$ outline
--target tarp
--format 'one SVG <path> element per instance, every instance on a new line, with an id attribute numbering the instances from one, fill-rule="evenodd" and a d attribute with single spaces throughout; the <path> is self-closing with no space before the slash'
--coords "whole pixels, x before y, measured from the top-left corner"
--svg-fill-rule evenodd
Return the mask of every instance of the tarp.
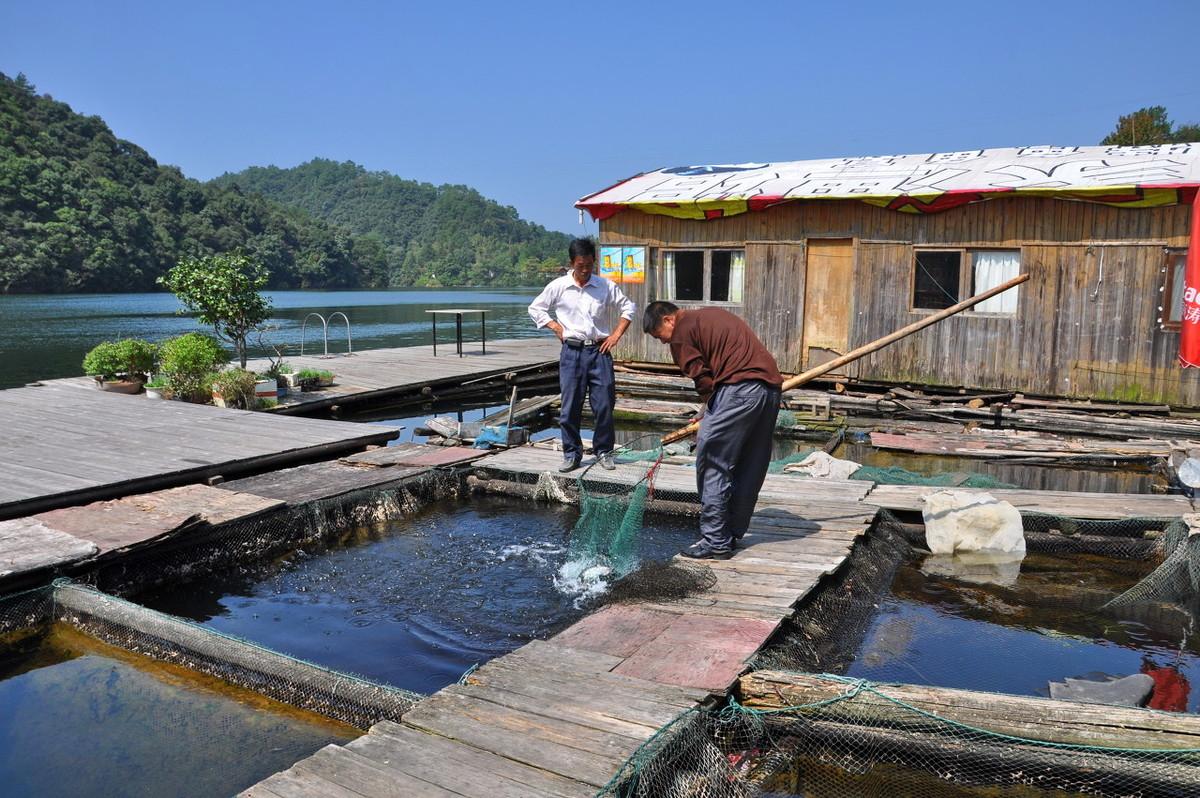
<path id="1" fill-rule="evenodd" d="M 710 219 L 763 209 L 789 200 L 852 199 L 902 212 L 931 213 L 997 197 L 1020 195 L 1082 200 L 1126 207 L 1150 207 L 1190 202 L 1200 184 L 1200 142 L 1146 146 L 1114 147 L 1103 146 L 1081 147 L 1039 146 L 925 154 L 860 157 L 804 161 L 672 167 L 641 174 L 579 200 L 576 204 L 597 219 L 606 219 L 626 208 L 681 218 Z"/>

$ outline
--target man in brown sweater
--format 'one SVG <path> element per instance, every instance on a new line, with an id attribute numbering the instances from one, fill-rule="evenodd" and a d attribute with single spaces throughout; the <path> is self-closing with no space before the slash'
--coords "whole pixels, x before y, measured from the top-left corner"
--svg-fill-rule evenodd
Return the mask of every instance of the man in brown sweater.
<path id="1" fill-rule="evenodd" d="M 772 437 L 780 406 L 782 378 L 774 359 L 743 319 L 716 307 L 683 309 L 669 302 L 657 301 L 647 306 L 643 318 L 643 331 L 669 345 L 674 360 L 684 374 L 692 379 L 705 404 L 696 453 L 697 484 L 701 499 L 700 540 L 681 553 L 698 559 L 727 559 L 746 531 L 772 456 Z"/>

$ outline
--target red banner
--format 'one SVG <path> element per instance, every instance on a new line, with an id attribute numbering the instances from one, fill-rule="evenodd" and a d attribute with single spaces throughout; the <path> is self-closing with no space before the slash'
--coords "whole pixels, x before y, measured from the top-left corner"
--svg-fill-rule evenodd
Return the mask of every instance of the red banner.
<path id="1" fill-rule="evenodd" d="M 1200 367 L 1200 191 L 1192 199 L 1190 238 L 1185 268 L 1179 358 L 1180 365 L 1185 368 L 1192 367 Z"/>

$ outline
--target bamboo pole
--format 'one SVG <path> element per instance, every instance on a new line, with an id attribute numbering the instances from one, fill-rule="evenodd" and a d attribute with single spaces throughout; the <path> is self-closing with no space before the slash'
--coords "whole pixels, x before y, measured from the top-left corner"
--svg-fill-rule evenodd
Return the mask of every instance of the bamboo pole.
<path id="1" fill-rule="evenodd" d="M 819 366 L 810 369 L 785 381 L 781 387 L 785 391 L 796 388 L 822 375 L 874 352 L 908 336 L 1021 284 L 1027 281 L 1030 275 L 1025 273 L 989 290 L 930 315 L 874 341 L 857 348 Z M 697 432 L 700 427 L 699 422 L 694 422 L 662 437 L 661 441 L 664 445 L 684 439 Z"/>

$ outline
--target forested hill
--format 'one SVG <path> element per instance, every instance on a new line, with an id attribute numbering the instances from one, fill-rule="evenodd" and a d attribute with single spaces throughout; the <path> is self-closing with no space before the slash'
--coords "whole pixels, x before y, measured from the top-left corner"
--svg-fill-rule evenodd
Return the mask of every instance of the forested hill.
<path id="1" fill-rule="evenodd" d="M 215 179 L 211 185 L 259 193 L 271 199 L 350 229 L 354 233 L 376 238 L 386 246 L 394 285 L 481 285 L 500 284 L 542 285 L 548 272 L 564 262 L 569 237 L 521 219 L 514 208 L 498 204 L 466 186 L 429 184 L 404 179 L 386 172 L 370 172 L 355 163 L 316 159 L 292 168 L 256 167 Z"/>
<path id="2" fill-rule="evenodd" d="M 542 271 L 565 260 L 566 237 L 520 220 L 513 209 L 499 206 L 466 187 L 435 187 L 363 172 L 358 166 L 315 162 L 293 170 L 250 170 L 247 175 L 277 176 L 280 184 L 331 168 L 316 185 L 325 201 L 315 214 L 277 188 L 263 185 L 283 203 L 253 192 L 253 180 L 228 176 L 208 184 L 187 178 L 175 167 L 159 165 L 142 147 L 116 137 L 100 117 L 77 114 L 66 104 L 39 94 L 22 75 L 13 80 L 0 72 L 0 293 L 125 292 L 157 290 L 156 280 L 184 256 L 241 250 L 261 260 L 271 270 L 271 288 L 363 288 L 435 283 L 445 285 L 541 285 Z M 361 186 L 377 183 L 386 188 L 360 196 Z M 411 190 L 410 202 L 400 202 L 401 186 Z"/>
<path id="3" fill-rule="evenodd" d="M 100 117 L 75 114 L 69 106 L 38 93 L 21 75 L 14 80 L 0 73 L 0 293 L 37 292 L 123 292 L 156 290 L 155 280 L 185 255 L 201 255 L 241 248 L 264 261 L 272 273 L 272 288 L 386 286 L 390 274 L 385 249 L 377 240 L 356 237 L 338 226 L 251 194 L 212 186 L 184 177 L 177 168 L 159 165 L 144 149 L 116 137 Z"/>

